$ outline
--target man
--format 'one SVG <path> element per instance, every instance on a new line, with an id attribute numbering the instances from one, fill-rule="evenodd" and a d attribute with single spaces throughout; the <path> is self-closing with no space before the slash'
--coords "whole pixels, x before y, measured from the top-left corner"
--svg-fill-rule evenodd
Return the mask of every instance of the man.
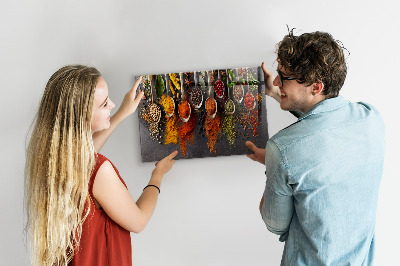
<path id="1" fill-rule="evenodd" d="M 272 232 L 280 235 L 280 240 L 285 242 L 281 265 L 372 265 L 374 261 L 375 242 L 374 233 L 377 200 L 383 165 L 384 151 L 384 125 L 381 116 L 373 106 L 365 103 L 351 103 L 338 94 L 348 73 L 342 47 L 334 40 L 330 34 L 321 32 L 307 33 L 295 37 L 292 31 L 278 44 L 277 52 L 278 74 L 274 79 L 270 71 L 262 64 L 265 77 L 266 94 L 276 99 L 280 104 L 281 109 L 290 111 L 298 115 L 298 120 L 269 139 L 265 150 L 258 148 L 251 142 L 246 142 L 246 146 L 255 153 L 247 156 L 266 165 L 266 187 L 260 203 L 260 211 L 267 228 Z"/>

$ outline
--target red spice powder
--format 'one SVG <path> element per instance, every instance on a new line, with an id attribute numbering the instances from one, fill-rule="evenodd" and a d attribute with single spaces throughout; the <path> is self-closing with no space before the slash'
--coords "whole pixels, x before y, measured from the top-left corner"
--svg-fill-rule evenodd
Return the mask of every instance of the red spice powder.
<path id="1" fill-rule="evenodd" d="M 251 92 L 248 92 L 245 96 L 244 103 L 245 107 L 249 110 L 252 110 L 250 109 L 254 108 L 255 102 L 255 98 Z"/>
<path id="2" fill-rule="evenodd" d="M 217 140 L 222 128 L 221 123 L 221 118 L 218 114 L 213 118 L 211 118 L 207 116 L 204 123 L 204 127 L 208 140 L 207 144 L 211 154 L 211 152 L 217 153 L 216 146 L 216 144 Z"/>
<path id="3" fill-rule="evenodd" d="M 216 106 L 217 108 L 215 100 L 212 98 L 208 98 L 206 101 L 205 106 L 206 104 L 206 110 L 207 114 L 211 116 L 212 115 L 216 112 Z"/>
<path id="4" fill-rule="evenodd" d="M 256 109 L 252 109 L 254 110 L 250 111 L 249 118 L 249 125 L 250 125 L 252 130 L 253 136 L 257 137 L 258 135 L 258 126 L 259 122 L 258 115 L 258 110 Z"/>
<path id="5" fill-rule="evenodd" d="M 178 125 L 179 139 L 179 143 L 183 157 L 187 155 L 187 144 L 188 142 L 193 143 L 194 141 L 194 132 L 196 125 L 196 116 L 194 111 L 192 115 L 191 115 L 189 120 L 185 123 L 180 120 L 179 121 Z"/>
<path id="6" fill-rule="evenodd" d="M 189 117 L 190 113 L 190 107 L 188 102 L 187 101 L 183 101 L 179 103 L 178 108 L 179 114 L 181 118 L 187 119 Z"/>

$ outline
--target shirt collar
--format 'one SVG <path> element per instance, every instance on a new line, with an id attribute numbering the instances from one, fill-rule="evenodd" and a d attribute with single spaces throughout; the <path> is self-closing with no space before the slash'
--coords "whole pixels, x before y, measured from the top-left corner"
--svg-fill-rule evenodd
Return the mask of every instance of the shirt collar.
<path id="1" fill-rule="evenodd" d="M 339 96 L 332 98 L 327 99 L 320 102 L 304 113 L 298 118 L 298 122 L 299 121 L 311 115 L 331 111 L 337 109 L 338 109 L 343 106 L 350 103 L 350 102 L 343 97 L 339 95 Z"/>

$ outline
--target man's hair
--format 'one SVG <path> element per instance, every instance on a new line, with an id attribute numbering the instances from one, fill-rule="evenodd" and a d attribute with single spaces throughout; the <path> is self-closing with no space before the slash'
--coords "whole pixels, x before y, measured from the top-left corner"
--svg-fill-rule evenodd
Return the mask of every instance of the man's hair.
<path id="1" fill-rule="evenodd" d="M 338 96 L 340 90 L 344 83 L 347 72 L 347 68 L 343 51 L 344 48 L 339 41 L 334 40 L 332 36 L 328 33 L 322 32 L 305 33 L 299 36 L 293 35 L 292 29 L 277 46 L 277 59 L 288 75 L 294 75 L 299 83 L 309 85 L 315 82 L 321 82 L 325 85 L 322 93 L 328 98 L 332 98 Z"/>

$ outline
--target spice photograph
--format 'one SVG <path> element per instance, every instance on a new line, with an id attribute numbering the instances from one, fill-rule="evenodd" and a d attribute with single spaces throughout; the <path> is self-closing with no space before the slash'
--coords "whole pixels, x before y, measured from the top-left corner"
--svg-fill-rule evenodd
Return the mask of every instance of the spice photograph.
<path id="1" fill-rule="evenodd" d="M 159 74 L 142 75 L 143 80 L 138 89 L 144 91 L 145 97 L 138 109 L 141 153 L 142 162 L 157 161 L 174 150 L 180 151 L 174 159 L 184 159 L 223 156 L 240 155 L 249 153 L 244 144 L 248 139 L 260 146 L 264 146 L 268 139 L 267 107 L 265 100 L 265 89 L 261 67 L 241 67 L 233 68 Z"/>

